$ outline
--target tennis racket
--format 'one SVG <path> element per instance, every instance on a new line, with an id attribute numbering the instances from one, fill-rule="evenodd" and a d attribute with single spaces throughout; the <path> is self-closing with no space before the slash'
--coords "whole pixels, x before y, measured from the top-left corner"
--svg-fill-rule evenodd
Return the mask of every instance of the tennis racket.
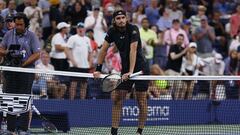
<path id="1" fill-rule="evenodd" d="M 51 122 L 45 117 L 41 115 L 41 114 L 38 110 L 33 104 L 32 107 L 32 108 L 36 113 L 42 121 L 42 127 L 43 127 L 45 131 L 56 134 L 58 131 L 55 125 Z"/>
<path id="2" fill-rule="evenodd" d="M 107 75 L 107 76 L 103 78 L 102 83 L 102 88 L 103 92 L 111 92 L 117 88 L 123 81 L 122 76 L 119 74 L 111 74 Z M 134 73 L 129 76 L 129 79 L 138 75 L 140 75 L 144 73 L 141 71 L 138 72 Z"/>

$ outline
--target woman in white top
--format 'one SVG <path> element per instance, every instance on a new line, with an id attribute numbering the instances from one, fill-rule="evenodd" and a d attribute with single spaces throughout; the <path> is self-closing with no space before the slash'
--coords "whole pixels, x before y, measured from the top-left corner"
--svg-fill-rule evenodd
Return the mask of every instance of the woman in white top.
<path id="1" fill-rule="evenodd" d="M 191 42 L 189 45 L 189 49 L 185 56 L 183 58 L 181 69 L 181 74 L 184 75 L 190 76 L 194 75 L 198 75 L 199 74 L 199 70 L 198 70 L 200 63 L 201 60 L 200 59 L 196 54 L 196 52 L 197 44 L 195 42 Z M 183 81 L 183 88 L 181 92 L 179 94 L 179 99 L 192 99 L 192 94 L 194 85 L 194 81 Z"/>
<path id="2" fill-rule="evenodd" d="M 67 35 L 69 30 L 67 29 L 71 26 L 70 25 L 64 22 L 60 22 L 57 26 L 57 29 L 60 31 L 54 35 L 51 41 L 51 45 L 52 47 L 50 55 L 51 57 L 51 62 L 53 65 L 55 70 L 65 71 L 68 70 L 69 66 L 65 52 L 67 45 Z"/>

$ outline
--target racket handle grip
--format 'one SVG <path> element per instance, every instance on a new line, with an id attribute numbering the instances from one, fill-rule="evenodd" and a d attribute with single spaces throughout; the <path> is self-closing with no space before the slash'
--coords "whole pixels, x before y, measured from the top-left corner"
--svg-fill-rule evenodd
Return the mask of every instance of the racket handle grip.
<path id="1" fill-rule="evenodd" d="M 41 114 L 38 110 L 34 105 L 32 105 L 32 109 L 38 114 L 36 115 L 41 115 Z"/>

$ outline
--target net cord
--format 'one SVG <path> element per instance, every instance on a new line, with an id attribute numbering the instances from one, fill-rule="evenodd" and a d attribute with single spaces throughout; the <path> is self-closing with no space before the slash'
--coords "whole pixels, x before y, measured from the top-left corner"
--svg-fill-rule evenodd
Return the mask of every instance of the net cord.
<path id="1" fill-rule="evenodd" d="M 240 76 L 167 76 L 149 75 L 141 75 L 137 76 L 130 78 L 132 80 L 240 80 Z M 89 78 L 93 78 L 93 74 L 91 73 L 84 73 L 74 72 L 76 73 L 65 71 L 48 71 L 39 69 L 29 68 L 14 67 L 0 66 L 0 71 L 13 71 L 18 72 L 42 74 L 51 75 L 55 75 L 73 77 Z M 103 74 L 99 77 L 102 78 L 103 78 L 107 76 L 107 74 Z"/>

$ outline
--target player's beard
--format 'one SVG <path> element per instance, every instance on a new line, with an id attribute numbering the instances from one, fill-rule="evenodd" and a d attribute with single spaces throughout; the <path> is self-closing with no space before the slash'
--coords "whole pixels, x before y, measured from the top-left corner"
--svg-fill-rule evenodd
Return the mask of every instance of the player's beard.
<path id="1" fill-rule="evenodd" d="M 127 22 L 126 23 L 126 24 L 121 26 L 115 25 L 116 28 L 120 31 L 121 31 L 121 32 L 126 30 Z"/>

